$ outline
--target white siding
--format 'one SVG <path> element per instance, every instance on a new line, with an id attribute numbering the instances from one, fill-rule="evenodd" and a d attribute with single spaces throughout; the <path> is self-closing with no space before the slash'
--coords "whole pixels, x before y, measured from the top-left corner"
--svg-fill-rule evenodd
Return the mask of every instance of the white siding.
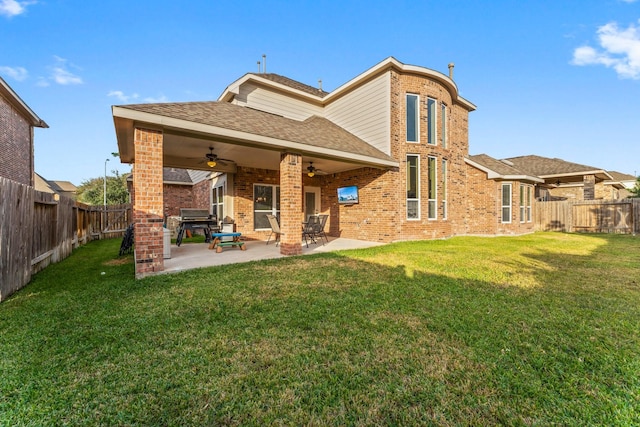
<path id="1" fill-rule="evenodd" d="M 390 155 L 390 113 L 390 73 L 387 72 L 333 102 L 325 107 L 325 117 L 385 153 Z"/>
<path id="2" fill-rule="evenodd" d="M 234 98 L 238 105 L 248 106 L 255 109 L 283 116 L 289 118 L 302 121 L 313 115 L 323 116 L 322 106 L 314 105 L 304 101 L 272 91 L 262 88 L 250 83 L 245 83 L 240 87 L 239 94 Z"/>

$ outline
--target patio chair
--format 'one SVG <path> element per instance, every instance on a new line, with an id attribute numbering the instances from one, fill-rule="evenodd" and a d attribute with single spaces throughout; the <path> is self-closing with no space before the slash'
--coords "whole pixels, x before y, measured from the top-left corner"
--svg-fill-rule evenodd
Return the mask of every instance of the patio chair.
<path id="1" fill-rule="evenodd" d="M 309 216 L 307 222 L 303 223 L 302 233 L 302 237 L 304 238 L 307 249 L 309 246 L 309 241 L 310 239 L 313 243 L 317 243 L 316 237 L 316 233 L 318 229 L 319 224 L 319 220 L 317 216 Z"/>
<path id="2" fill-rule="evenodd" d="M 276 247 L 278 246 L 280 241 L 280 236 L 285 233 L 281 232 L 279 224 L 277 218 L 273 215 L 267 215 L 271 229 L 271 232 L 266 243 L 268 245 L 270 241 L 272 235 L 275 234 L 275 237 Z"/>
<path id="3" fill-rule="evenodd" d="M 328 244 L 328 238 L 324 229 L 325 229 L 326 223 L 329 215 L 323 214 L 318 216 L 318 221 L 315 225 L 315 237 L 320 238 L 321 242 L 323 236 L 326 241 Z"/>

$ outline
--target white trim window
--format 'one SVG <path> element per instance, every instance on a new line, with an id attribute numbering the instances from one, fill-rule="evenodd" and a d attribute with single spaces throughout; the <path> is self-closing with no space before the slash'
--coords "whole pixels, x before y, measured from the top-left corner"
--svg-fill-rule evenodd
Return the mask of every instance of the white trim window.
<path id="1" fill-rule="evenodd" d="M 525 218 L 526 213 L 525 204 L 525 192 L 526 194 L 525 186 L 524 184 L 520 184 L 520 195 L 519 193 L 520 198 L 519 202 L 520 212 L 520 223 L 522 223 L 526 222 L 526 216 Z"/>
<path id="2" fill-rule="evenodd" d="M 447 106 L 444 102 L 442 103 L 441 104 L 441 117 L 442 139 L 442 146 L 443 148 L 447 148 L 448 140 L 447 142 L 448 137 L 447 116 Z"/>
<path id="3" fill-rule="evenodd" d="M 420 104 L 419 99 L 419 95 L 407 93 L 406 96 L 406 141 L 413 143 L 419 143 L 419 108 Z"/>
<path id="4" fill-rule="evenodd" d="M 427 158 L 428 174 L 428 219 L 433 220 L 437 219 L 437 158 L 430 156 Z"/>
<path id="5" fill-rule="evenodd" d="M 258 184 L 254 184 L 253 192 L 254 210 L 254 230 L 265 230 L 270 229 L 270 224 L 268 220 L 267 215 L 271 214 L 279 217 L 280 209 L 280 186 L 274 185 Z"/>
<path id="6" fill-rule="evenodd" d="M 512 183 L 503 183 L 501 187 L 501 223 L 511 223 L 512 201 Z"/>
<path id="7" fill-rule="evenodd" d="M 420 167 L 419 156 L 417 155 L 408 154 L 406 157 L 407 172 L 407 191 L 406 195 L 407 213 L 407 220 L 420 220 Z"/>
<path id="8" fill-rule="evenodd" d="M 226 193 L 226 186 L 224 182 L 220 183 L 212 188 L 212 208 L 211 212 L 215 215 L 217 221 L 219 222 L 223 220 L 225 216 L 224 204 L 224 200 Z"/>
<path id="9" fill-rule="evenodd" d="M 426 106 L 427 108 L 427 144 L 432 145 L 437 145 L 437 101 L 432 98 L 427 98 Z"/>
<path id="10" fill-rule="evenodd" d="M 448 215 L 447 206 L 447 194 L 448 164 L 447 160 L 443 158 L 441 168 L 442 168 L 441 173 L 442 181 L 441 185 L 442 209 L 442 220 L 446 220 Z"/>
<path id="11" fill-rule="evenodd" d="M 528 185 L 526 189 L 526 204 L 527 218 L 527 222 L 532 222 L 532 193 L 533 191 L 532 186 Z"/>

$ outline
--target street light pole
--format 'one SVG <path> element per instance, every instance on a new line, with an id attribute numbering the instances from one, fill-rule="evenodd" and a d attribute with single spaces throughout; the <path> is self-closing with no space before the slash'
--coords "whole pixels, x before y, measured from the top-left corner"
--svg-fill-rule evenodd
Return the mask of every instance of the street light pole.
<path id="1" fill-rule="evenodd" d="M 106 208 L 107 200 L 107 189 L 106 191 L 107 185 L 107 175 L 106 171 L 107 163 L 110 159 L 106 158 L 108 159 L 105 159 L 104 168 L 104 190 L 103 194 L 104 198 L 104 205 Z"/>

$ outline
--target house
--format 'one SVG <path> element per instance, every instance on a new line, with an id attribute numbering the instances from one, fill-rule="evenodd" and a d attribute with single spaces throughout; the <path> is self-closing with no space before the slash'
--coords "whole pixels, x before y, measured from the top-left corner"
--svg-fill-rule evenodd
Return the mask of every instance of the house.
<path id="1" fill-rule="evenodd" d="M 604 195 L 609 194 L 611 199 L 622 199 L 633 196 L 630 190 L 635 188 L 637 182 L 637 177 L 616 171 L 608 171 L 608 173 L 612 178 L 612 180 L 608 180 L 603 182 L 605 189 Z"/>
<path id="2" fill-rule="evenodd" d="M 550 158 L 533 155 L 526 155 L 502 160 L 508 163 L 532 176 L 538 176 L 544 180 L 544 185 L 539 186 L 535 196 L 541 200 L 562 200 L 566 199 L 581 200 L 610 199 L 611 191 L 606 191 L 604 182 L 614 178 L 605 170 L 595 167 L 570 162 L 556 158 Z M 616 183 L 616 187 L 622 187 Z"/>
<path id="3" fill-rule="evenodd" d="M 48 124 L 41 120 L 0 76 L 0 176 L 29 186 L 34 186 L 34 127 L 48 128 Z"/>
<path id="4" fill-rule="evenodd" d="M 70 198 L 75 200 L 77 192 L 77 187 L 69 181 L 53 181 L 47 180 L 37 173 L 34 173 L 34 183 L 33 185 L 36 190 L 43 192 L 54 194 L 65 197 Z"/>
<path id="5" fill-rule="evenodd" d="M 278 215 L 282 234 L 280 252 L 285 255 L 301 253 L 301 222 L 308 214 L 329 214 L 328 235 L 380 242 L 441 238 L 464 234 L 518 234 L 532 231 L 531 206 L 536 187 L 545 180 L 484 155 L 469 157 L 468 116 L 477 107 L 459 94 L 450 63 L 448 75 L 420 66 L 408 65 L 389 57 L 330 92 L 276 74 L 248 73 L 229 85 L 216 101 L 112 106 L 112 111 L 121 161 L 133 164 L 134 211 L 137 278 L 163 270 L 162 227 L 165 205 L 163 171 L 166 167 L 215 171 L 210 180 L 211 211 L 232 219 L 244 238 L 266 240 L 270 231 L 267 214 Z M 350 189 L 354 196 L 339 200 L 337 192 Z"/>

